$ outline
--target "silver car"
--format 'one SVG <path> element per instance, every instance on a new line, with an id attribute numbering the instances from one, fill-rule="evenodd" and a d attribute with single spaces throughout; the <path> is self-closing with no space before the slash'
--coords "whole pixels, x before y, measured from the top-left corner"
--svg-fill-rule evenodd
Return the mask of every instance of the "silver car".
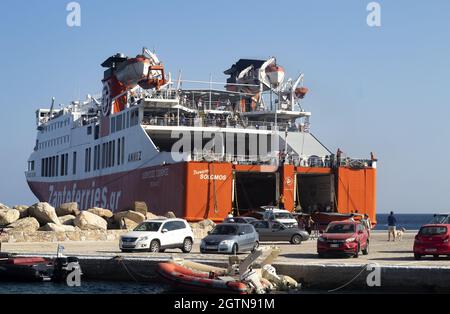
<path id="1" fill-rule="evenodd" d="M 200 253 L 214 252 L 235 254 L 239 252 L 247 251 L 251 251 L 255 249 L 259 246 L 259 236 L 252 224 L 232 223 L 223 223 L 218 225 L 201 241 L 200 248 Z"/>

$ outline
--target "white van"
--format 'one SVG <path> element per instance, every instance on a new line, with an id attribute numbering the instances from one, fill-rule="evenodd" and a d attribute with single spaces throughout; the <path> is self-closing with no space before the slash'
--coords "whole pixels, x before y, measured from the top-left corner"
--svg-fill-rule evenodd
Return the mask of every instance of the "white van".
<path id="1" fill-rule="evenodd" d="M 298 223 L 294 216 L 293 217 L 292 213 L 287 210 L 281 209 L 275 207 L 267 206 L 263 206 L 262 209 L 264 209 L 263 219 L 265 220 L 274 221 L 278 222 L 290 228 L 293 227 L 298 227 Z"/>

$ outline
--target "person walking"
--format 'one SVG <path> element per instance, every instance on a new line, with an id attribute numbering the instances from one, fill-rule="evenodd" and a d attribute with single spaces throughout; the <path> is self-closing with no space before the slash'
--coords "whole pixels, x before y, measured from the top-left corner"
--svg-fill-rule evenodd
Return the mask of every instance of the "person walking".
<path id="1" fill-rule="evenodd" d="M 388 242 L 389 242 L 391 238 L 391 233 L 393 236 L 393 241 L 397 240 L 396 239 L 396 229 L 397 221 L 393 211 L 391 211 L 389 216 L 388 217 Z"/>
<path id="2" fill-rule="evenodd" d="M 363 219 L 362 218 L 361 222 L 366 228 L 368 232 L 369 236 L 370 236 L 371 229 L 372 227 L 370 219 L 368 214 L 364 214 Z"/>
<path id="3" fill-rule="evenodd" d="M 279 209 L 285 209 L 285 198 L 283 194 L 281 194 L 278 201 L 278 205 Z"/>
<path id="4" fill-rule="evenodd" d="M 311 235 L 313 224 L 314 226 L 314 221 L 311 216 L 309 216 L 306 218 L 305 227 L 305 232 L 306 230 L 308 234 Z"/>

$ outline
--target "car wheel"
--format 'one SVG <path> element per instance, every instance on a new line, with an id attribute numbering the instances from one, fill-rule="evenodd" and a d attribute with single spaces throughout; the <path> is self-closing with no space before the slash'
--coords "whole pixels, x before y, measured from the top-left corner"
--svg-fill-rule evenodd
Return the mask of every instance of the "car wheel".
<path id="1" fill-rule="evenodd" d="M 256 250 L 259 246 L 259 243 L 260 242 L 256 241 L 252 249 L 252 252 Z"/>
<path id="2" fill-rule="evenodd" d="M 185 253 L 189 253 L 191 252 L 193 243 L 191 239 L 189 238 L 185 238 L 183 242 L 182 251 Z"/>
<path id="3" fill-rule="evenodd" d="M 421 254 L 414 254 L 414 258 L 417 260 L 420 260 L 422 256 Z"/>
<path id="4" fill-rule="evenodd" d="M 158 240 L 152 240 L 150 244 L 149 251 L 155 253 L 159 252 L 160 250 L 160 244 Z"/>
<path id="5" fill-rule="evenodd" d="M 320 252 L 319 254 L 318 252 L 318 257 L 321 258 L 325 258 L 326 257 L 325 253 Z"/>
<path id="6" fill-rule="evenodd" d="M 301 244 L 302 240 L 302 237 L 300 235 L 296 234 L 297 235 L 293 235 L 290 242 L 293 244 Z"/>
<path id="7" fill-rule="evenodd" d="M 369 241 L 367 241 L 366 246 L 362 251 L 363 255 L 368 255 L 369 253 Z"/>
<path id="8" fill-rule="evenodd" d="M 353 256 L 354 258 L 358 258 L 359 256 L 360 248 L 360 244 L 359 242 L 355 253 Z"/>
<path id="9" fill-rule="evenodd" d="M 232 255 L 236 255 L 238 252 L 238 246 L 235 242 L 232 247 L 231 253 Z"/>

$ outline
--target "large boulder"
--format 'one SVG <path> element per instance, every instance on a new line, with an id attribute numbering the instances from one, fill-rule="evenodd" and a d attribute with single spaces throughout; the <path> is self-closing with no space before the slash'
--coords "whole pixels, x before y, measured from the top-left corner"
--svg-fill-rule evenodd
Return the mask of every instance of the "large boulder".
<path id="1" fill-rule="evenodd" d="M 146 215 L 146 219 L 150 220 L 151 219 L 156 219 L 161 217 L 159 216 L 158 216 L 150 212 L 147 212 Z"/>
<path id="2" fill-rule="evenodd" d="M 96 207 L 95 207 L 87 210 L 87 211 L 103 218 L 106 219 L 113 217 L 113 214 L 111 210 L 107 209 L 100 208 Z"/>
<path id="3" fill-rule="evenodd" d="M 198 226 L 202 229 L 211 229 L 215 227 L 216 225 L 213 221 L 209 219 L 204 219 L 206 220 L 203 220 L 199 222 L 198 221 Z"/>
<path id="4" fill-rule="evenodd" d="M 146 218 L 147 217 L 142 214 L 134 211 L 124 211 L 114 214 L 114 220 L 117 222 L 121 222 L 122 219 L 126 218 L 133 221 L 137 223 L 139 223 L 143 222 Z"/>
<path id="5" fill-rule="evenodd" d="M 134 221 L 127 218 L 122 218 L 120 222 L 120 229 L 133 230 L 136 226 L 137 228 L 138 223 Z"/>
<path id="6" fill-rule="evenodd" d="M 141 202 L 135 201 L 132 209 L 133 211 L 138 212 L 146 216 L 147 212 L 148 212 L 148 208 L 146 203 L 145 202 Z"/>
<path id="7" fill-rule="evenodd" d="M 76 227 L 78 227 L 82 230 L 107 230 L 107 221 L 99 216 L 96 215 L 92 213 L 86 211 L 82 211 L 74 220 L 74 223 Z"/>
<path id="8" fill-rule="evenodd" d="M 65 225 L 74 226 L 74 219 L 77 217 L 73 215 L 66 215 L 64 216 L 58 217 L 61 223 L 61 224 Z"/>
<path id="9" fill-rule="evenodd" d="M 69 203 L 64 203 L 59 206 L 56 210 L 57 217 L 58 216 L 73 215 L 75 216 L 79 214 L 78 205 L 76 202 L 71 202 Z"/>
<path id="10" fill-rule="evenodd" d="M 168 211 L 164 216 L 167 218 L 176 218 L 176 216 L 172 211 Z"/>
<path id="11" fill-rule="evenodd" d="M 12 207 L 20 212 L 20 218 L 24 218 L 29 216 L 29 215 L 28 211 L 29 207 L 28 205 L 16 205 Z"/>
<path id="12" fill-rule="evenodd" d="M 40 226 L 39 223 L 36 218 L 32 217 L 27 217 L 18 220 L 8 226 L 8 228 L 13 229 L 10 231 L 14 232 L 16 231 L 20 232 L 29 233 L 33 233 L 38 230 L 39 226 Z"/>
<path id="13" fill-rule="evenodd" d="M 16 221 L 20 218 L 20 213 L 18 210 L 14 209 L 0 209 L 0 226 L 6 226 Z"/>
<path id="14" fill-rule="evenodd" d="M 31 206 L 28 210 L 29 215 L 32 217 L 36 218 L 39 222 L 41 226 L 43 226 L 48 223 L 60 224 L 60 222 L 58 218 L 54 207 L 53 207 L 49 204 L 45 202 L 40 202 Z"/>
<path id="15" fill-rule="evenodd" d="M 64 225 L 58 225 L 53 223 L 49 223 L 43 226 L 44 227 L 39 228 L 39 231 L 46 231 L 59 232 L 74 231 L 76 230 L 74 226 Z"/>

